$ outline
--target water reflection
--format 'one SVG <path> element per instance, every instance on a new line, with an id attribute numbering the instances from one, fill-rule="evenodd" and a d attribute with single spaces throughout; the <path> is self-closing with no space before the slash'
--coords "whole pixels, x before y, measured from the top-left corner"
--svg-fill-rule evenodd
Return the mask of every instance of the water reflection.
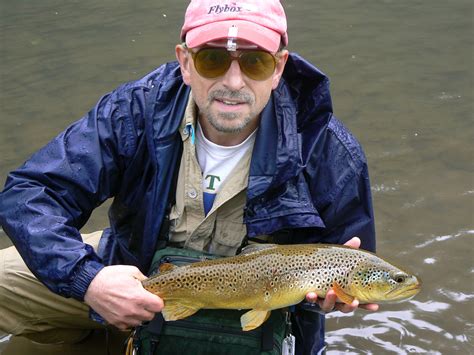
<path id="1" fill-rule="evenodd" d="M 465 302 L 474 299 L 474 294 L 466 294 L 461 292 L 457 292 L 445 290 L 443 289 L 438 289 L 439 293 L 445 296 L 450 299 L 454 299 L 458 301 L 456 302 Z M 472 269 L 471 272 L 473 272 Z"/>
<path id="2" fill-rule="evenodd" d="M 470 235 L 474 235 L 474 230 L 464 230 L 466 231 L 461 231 L 455 234 L 449 235 L 436 236 L 432 237 L 424 242 L 415 245 L 416 248 L 423 248 L 433 243 L 442 242 L 461 237 L 465 237 Z"/>
<path id="3" fill-rule="evenodd" d="M 422 311 L 429 312 L 436 312 L 446 310 L 451 306 L 447 303 L 433 301 L 421 302 L 414 300 L 409 301 L 416 306 L 416 307 Z"/>
<path id="4" fill-rule="evenodd" d="M 328 316 L 328 343 L 330 344 L 328 354 L 336 354 L 348 349 L 349 353 L 360 354 L 401 354 L 418 353 L 441 354 L 473 354 L 474 326 L 474 306 L 472 242 L 473 229 L 463 229 L 453 233 L 427 235 L 417 232 L 416 241 L 410 248 L 396 248 L 397 243 L 389 239 L 379 246 L 382 254 L 390 255 L 388 251 L 392 251 L 392 257 L 403 265 L 407 265 L 419 275 L 423 281 L 422 291 L 416 298 L 408 302 L 397 304 L 382 305 L 380 312 L 372 313 L 356 312 L 356 314 L 343 316 L 336 314 Z"/>
<path id="5" fill-rule="evenodd" d="M 392 353 L 399 354 L 418 353 L 441 354 L 438 350 L 443 339 L 458 342 L 458 349 L 468 344 L 468 336 L 464 334 L 455 334 L 451 333 L 437 324 L 438 320 L 426 319 L 420 311 L 425 312 L 439 313 L 450 309 L 449 304 L 438 302 L 426 302 L 410 301 L 416 308 L 394 311 L 381 311 L 364 315 L 356 326 L 346 326 L 327 332 L 327 340 L 330 345 L 327 354 L 337 354 L 344 348 L 355 354 L 381 354 Z M 329 319 L 340 316 L 332 315 Z"/>

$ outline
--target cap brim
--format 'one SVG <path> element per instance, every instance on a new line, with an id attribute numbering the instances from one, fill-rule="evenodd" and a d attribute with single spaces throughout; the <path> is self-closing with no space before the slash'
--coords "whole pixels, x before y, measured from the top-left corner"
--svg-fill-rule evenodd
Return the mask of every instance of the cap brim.
<path id="1" fill-rule="evenodd" d="M 237 27 L 237 34 L 235 38 L 250 42 L 272 53 L 277 52 L 280 46 L 281 40 L 281 35 L 278 33 L 268 28 L 251 22 L 240 20 L 230 20 L 226 21 L 215 22 L 194 28 L 190 30 L 186 33 L 186 45 L 190 48 L 195 48 L 207 43 L 228 38 L 229 33 L 229 29 L 232 25 Z"/>

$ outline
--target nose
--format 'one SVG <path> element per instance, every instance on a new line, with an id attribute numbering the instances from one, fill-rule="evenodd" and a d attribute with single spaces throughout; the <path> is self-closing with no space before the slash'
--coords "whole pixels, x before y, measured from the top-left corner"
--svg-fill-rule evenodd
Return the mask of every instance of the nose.
<path id="1" fill-rule="evenodd" d="M 238 90 L 242 89 L 245 85 L 245 84 L 243 76 L 244 75 L 241 70 L 238 61 L 234 59 L 231 64 L 229 68 L 223 77 L 223 84 L 229 89 L 234 90 Z"/>

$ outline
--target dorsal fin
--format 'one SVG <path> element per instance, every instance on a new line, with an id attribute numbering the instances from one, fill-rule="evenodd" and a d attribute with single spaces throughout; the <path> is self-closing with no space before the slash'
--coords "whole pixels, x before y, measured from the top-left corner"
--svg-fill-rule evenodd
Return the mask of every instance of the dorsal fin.
<path id="1" fill-rule="evenodd" d="M 159 272 L 162 273 L 168 272 L 173 270 L 178 267 L 170 263 L 164 263 L 159 266 Z"/>
<path id="2" fill-rule="evenodd" d="M 246 246 L 242 249 L 241 254 L 242 255 L 248 254 L 264 250 L 271 249 L 277 247 L 277 244 L 266 244 L 254 243 Z"/>

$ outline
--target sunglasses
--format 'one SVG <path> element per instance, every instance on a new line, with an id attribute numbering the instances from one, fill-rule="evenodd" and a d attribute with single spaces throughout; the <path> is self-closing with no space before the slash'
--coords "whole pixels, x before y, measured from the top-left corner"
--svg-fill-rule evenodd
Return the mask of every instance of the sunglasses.
<path id="1" fill-rule="evenodd" d="M 233 60 L 237 60 L 241 70 L 246 76 L 253 80 L 260 81 L 266 80 L 274 73 L 278 58 L 271 53 L 261 50 L 247 50 L 243 51 L 237 56 L 232 56 L 230 52 L 224 48 L 203 48 L 196 52 L 190 51 L 197 72 L 203 77 L 210 79 L 216 78 L 224 75 L 230 67 Z"/>

